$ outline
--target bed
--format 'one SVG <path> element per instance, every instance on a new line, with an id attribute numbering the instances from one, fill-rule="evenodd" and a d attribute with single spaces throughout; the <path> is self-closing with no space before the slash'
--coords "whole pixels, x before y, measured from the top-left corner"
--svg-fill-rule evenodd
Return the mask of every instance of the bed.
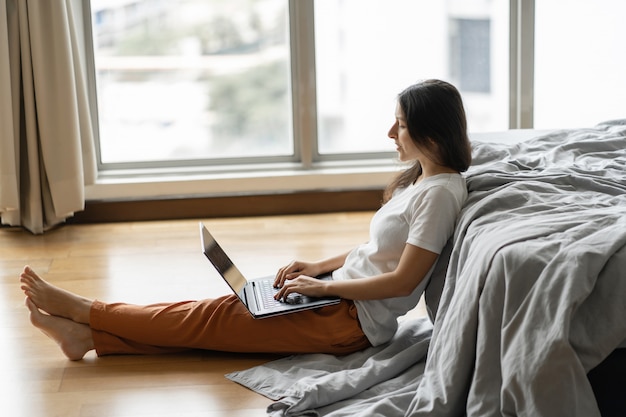
<path id="1" fill-rule="evenodd" d="M 516 144 L 473 142 L 473 163 L 467 174 L 469 196 L 459 218 L 455 232 L 442 253 L 425 294 L 429 317 L 402 321 L 395 337 L 387 344 L 342 357 L 327 355 L 296 355 L 226 376 L 231 379 L 274 400 L 268 409 L 269 415 L 374 416 L 579 416 L 584 417 L 626 415 L 624 395 L 626 384 L 626 153 L 626 119 L 601 123 L 593 128 L 553 131 Z"/>

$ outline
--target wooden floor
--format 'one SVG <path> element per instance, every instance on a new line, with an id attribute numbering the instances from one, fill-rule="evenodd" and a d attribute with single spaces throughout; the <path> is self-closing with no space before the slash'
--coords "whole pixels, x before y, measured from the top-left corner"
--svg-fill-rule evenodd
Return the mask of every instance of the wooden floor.
<path id="1" fill-rule="evenodd" d="M 371 212 L 351 213 L 229 219 L 215 219 L 79 225 L 66 225 L 38 237 L 17 228 L 0 228 L 0 370 L 3 382 L 0 392 L 2 415 L 17 417 L 60 416 L 64 417 L 179 416 L 263 416 L 271 401 L 224 378 L 225 373 L 250 367 L 277 358 L 269 355 L 204 352 L 156 356 L 122 356 L 98 358 L 91 352 L 80 362 L 67 361 L 53 342 L 30 324 L 17 277 L 26 263 L 53 283 L 86 296 L 103 300 L 142 303 L 213 297 L 229 293 L 200 251 L 198 220 L 203 220 L 245 275 L 272 274 L 291 259 L 313 260 L 339 253 L 367 240 Z M 424 314 L 421 304 L 411 315 Z"/>

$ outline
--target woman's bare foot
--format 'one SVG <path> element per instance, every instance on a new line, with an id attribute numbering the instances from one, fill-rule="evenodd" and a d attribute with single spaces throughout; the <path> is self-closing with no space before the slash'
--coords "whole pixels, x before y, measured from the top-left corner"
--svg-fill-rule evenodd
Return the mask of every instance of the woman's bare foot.
<path id="1" fill-rule="evenodd" d="M 26 266 L 20 276 L 21 288 L 25 294 L 36 307 L 51 315 L 69 319 L 78 323 L 85 324 L 89 324 L 89 313 L 93 301 L 77 295 L 48 283 L 36 274 L 30 267 Z"/>
<path id="2" fill-rule="evenodd" d="M 57 343 L 62 351 L 69 359 L 74 361 L 82 359 L 86 353 L 94 348 L 93 340 L 89 326 L 75 322 L 69 319 L 45 314 L 40 311 L 30 298 L 27 297 L 25 303 L 30 312 L 30 320 L 32 324 Z"/>

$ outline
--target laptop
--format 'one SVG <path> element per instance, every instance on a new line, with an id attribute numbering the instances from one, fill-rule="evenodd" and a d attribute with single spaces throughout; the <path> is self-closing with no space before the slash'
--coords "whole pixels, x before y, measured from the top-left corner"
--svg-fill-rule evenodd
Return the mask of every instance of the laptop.
<path id="1" fill-rule="evenodd" d="M 200 223 L 202 250 L 205 255 L 253 317 L 258 319 L 336 304 L 340 302 L 340 297 L 325 297 L 321 298 L 311 297 L 296 293 L 289 294 L 284 301 L 275 300 L 274 296 L 279 289 L 273 287 L 275 276 L 269 276 L 261 277 L 249 280 L 245 278 L 204 225 Z M 328 280 L 332 279 L 331 274 L 325 274 L 316 278 Z"/>

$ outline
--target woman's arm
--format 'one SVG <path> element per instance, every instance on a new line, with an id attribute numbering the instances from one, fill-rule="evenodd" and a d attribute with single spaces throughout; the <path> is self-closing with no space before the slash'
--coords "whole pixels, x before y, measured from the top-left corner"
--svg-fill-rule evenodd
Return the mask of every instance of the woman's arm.
<path id="1" fill-rule="evenodd" d="M 276 296 L 277 299 L 282 299 L 291 293 L 296 292 L 306 295 L 319 297 L 326 296 L 338 296 L 342 298 L 354 300 L 381 299 L 405 296 L 411 294 L 424 278 L 438 257 L 438 254 L 410 244 L 406 244 L 397 267 L 394 271 L 371 277 L 356 279 L 336 281 L 321 281 L 302 274 L 293 279 L 286 281 Z"/>

